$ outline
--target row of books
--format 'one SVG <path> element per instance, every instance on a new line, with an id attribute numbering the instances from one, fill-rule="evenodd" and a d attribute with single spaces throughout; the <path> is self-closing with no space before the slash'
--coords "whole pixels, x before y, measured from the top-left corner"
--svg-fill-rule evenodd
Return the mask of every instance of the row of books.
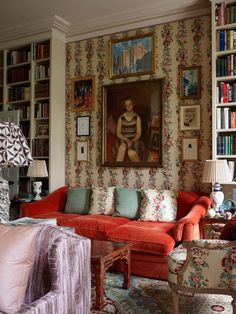
<path id="1" fill-rule="evenodd" d="M 47 83 L 45 84 L 36 84 L 35 87 L 35 98 L 40 98 L 49 97 L 49 84 Z"/>
<path id="2" fill-rule="evenodd" d="M 50 42 L 46 42 L 44 43 L 37 43 L 35 46 L 35 58 L 36 60 L 41 59 L 49 58 L 50 56 Z"/>
<path id="3" fill-rule="evenodd" d="M 236 75 L 236 54 L 229 54 L 229 55 L 219 58 L 216 61 L 216 75 L 217 77 L 230 76 Z"/>
<path id="4" fill-rule="evenodd" d="M 33 156 L 42 157 L 47 157 L 49 154 L 49 140 L 47 139 L 34 139 L 32 145 L 32 154 Z"/>
<path id="5" fill-rule="evenodd" d="M 49 78 L 50 74 L 50 67 L 47 65 L 37 65 L 35 68 L 35 79 Z"/>
<path id="6" fill-rule="evenodd" d="M 26 81 L 30 80 L 30 70 L 29 68 L 21 67 L 22 68 L 9 69 L 7 75 L 7 80 L 9 84 L 17 82 Z"/>
<path id="7" fill-rule="evenodd" d="M 222 51 L 236 49 L 236 31 L 234 30 L 221 30 L 216 32 L 216 51 Z"/>
<path id="8" fill-rule="evenodd" d="M 221 103 L 236 102 L 236 82 L 232 83 L 230 83 L 220 82 L 216 89 L 216 101 L 217 103 Z"/>
<path id="9" fill-rule="evenodd" d="M 18 101 L 22 100 L 29 101 L 30 99 L 30 87 L 19 86 L 15 86 L 11 88 L 10 88 L 8 92 L 8 101 Z"/>
<path id="10" fill-rule="evenodd" d="M 49 117 L 49 104 L 48 102 L 42 103 L 40 102 L 35 104 L 35 110 L 34 114 L 35 118 L 44 118 Z"/>
<path id="11" fill-rule="evenodd" d="M 21 106 L 20 113 L 20 119 L 30 119 L 30 106 L 24 105 L 25 106 Z"/>
<path id="12" fill-rule="evenodd" d="M 217 155 L 236 155 L 236 135 L 226 135 L 222 136 L 218 136 L 217 139 Z"/>
<path id="13" fill-rule="evenodd" d="M 222 1 L 222 3 L 216 3 L 215 6 L 215 25 L 218 26 L 234 23 L 236 22 L 236 6 L 234 3 L 225 5 L 227 4 L 226 3 L 225 1 Z"/>
<path id="14" fill-rule="evenodd" d="M 20 122 L 20 127 L 22 131 L 26 138 L 29 137 L 30 131 L 30 125 L 29 121 L 23 121 L 25 122 Z"/>
<path id="15" fill-rule="evenodd" d="M 231 110 L 231 109 L 227 107 L 225 108 L 217 108 L 216 111 L 216 128 L 219 129 L 225 129 L 236 128 L 236 112 Z"/>
<path id="16" fill-rule="evenodd" d="M 13 65 L 21 63 L 30 62 L 31 55 L 30 48 L 26 48 L 24 49 L 8 51 L 7 54 L 7 65 Z"/>

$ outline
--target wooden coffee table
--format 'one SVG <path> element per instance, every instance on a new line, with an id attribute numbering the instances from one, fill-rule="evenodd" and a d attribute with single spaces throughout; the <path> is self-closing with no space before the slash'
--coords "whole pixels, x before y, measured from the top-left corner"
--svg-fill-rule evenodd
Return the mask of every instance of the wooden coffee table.
<path id="1" fill-rule="evenodd" d="M 91 269 L 93 274 L 95 275 L 96 293 L 95 309 L 99 310 L 104 307 L 104 302 L 103 298 L 104 294 L 104 278 L 105 272 L 115 263 L 113 262 L 119 261 L 123 262 L 124 268 L 124 279 L 123 288 L 128 289 L 130 285 L 130 251 L 131 243 L 118 243 L 109 241 L 95 240 L 91 240 Z"/>

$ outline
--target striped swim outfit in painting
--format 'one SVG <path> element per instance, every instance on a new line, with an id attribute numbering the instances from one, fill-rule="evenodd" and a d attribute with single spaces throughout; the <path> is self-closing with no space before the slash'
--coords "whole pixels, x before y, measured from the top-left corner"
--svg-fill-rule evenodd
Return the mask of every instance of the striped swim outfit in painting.
<path id="1" fill-rule="evenodd" d="M 135 137 L 137 130 L 137 121 L 138 115 L 136 114 L 134 114 L 133 118 L 129 121 L 125 118 L 124 113 L 121 117 L 121 132 L 124 137 L 129 139 L 133 139 Z"/>

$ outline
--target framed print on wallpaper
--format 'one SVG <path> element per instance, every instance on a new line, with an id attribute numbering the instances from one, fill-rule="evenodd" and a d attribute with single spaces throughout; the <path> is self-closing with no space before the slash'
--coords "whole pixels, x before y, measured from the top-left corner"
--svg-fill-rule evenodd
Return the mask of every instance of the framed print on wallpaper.
<path id="1" fill-rule="evenodd" d="M 185 99 L 197 99 L 201 98 L 201 67 L 199 66 L 192 66 L 188 67 L 181 67 L 180 70 L 180 98 L 184 100 Z"/>
<path id="2" fill-rule="evenodd" d="M 200 128 L 200 105 L 188 105 L 186 106 L 181 106 L 180 109 L 180 129 L 181 131 L 194 130 L 199 130 Z"/>
<path id="3" fill-rule="evenodd" d="M 163 151 L 162 144 L 163 123 L 162 119 L 163 115 L 163 93 L 164 79 L 156 79 L 154 80 L 148 80 L 108 85 L 103 86 L 103 134 L 102 163 L 104 166 L 125 167 L 162 167 L 163 160 L 162 155 Z"/>
<path id="4" fill-rule="evenodd" d="M 88 111 L 94 110 L 95 104 L 95 76 L 87 76 L 85 77 L 81 77 L 72 79 L 72 83 L 71 102 L 71 111 L 75 112 Z"/>
<path id="5" fill-rule="evenodd" d="M 88 161 L 88 141 L 78 141 L 77 144 L 77 161 Z"/>
<path id="6" fill-rule="evenodd" d="M 77 136 L 89 136 L 90 134 L 90 116 L 78 116 L 77 119 Z"/>
<path id="7" fill-rule="evenodd" d="M 110 49 L 110 78 L 114 78 L 131 76 L 138 75 L 150 74 L 155 72 L 155 33 L 150 33 L 144 35 L 144 34 L 123 39 L 113 40 L 109 41 Z"/>
<path id="8" fill-rule="evenodd" d="M 198 160 L 198 138 L 183 138 L 182 145 L 182 160 L 185 161 L 194 161 Z"/>

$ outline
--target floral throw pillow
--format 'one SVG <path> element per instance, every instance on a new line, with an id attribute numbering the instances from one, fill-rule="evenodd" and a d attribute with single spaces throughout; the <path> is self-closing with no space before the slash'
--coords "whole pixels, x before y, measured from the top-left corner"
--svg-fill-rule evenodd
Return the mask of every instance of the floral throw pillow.
<path id="1" fill-rule="evenodd" d="M 177 205 L 177 192 L 169 190 L 143 189 L 141 192 L 143 197 L 140 210 L 140 220 L 145 221 L 176 221 Z"/>
<path id="2" fill-rule="evenodd" d="M 115 188 L 117 187 L 97 187 L 93 186 L 92 189 L 91 201 L 90 212 L 88 212 L 92 215 L 111 215 L 114 213 L 115 209 Z"/>

